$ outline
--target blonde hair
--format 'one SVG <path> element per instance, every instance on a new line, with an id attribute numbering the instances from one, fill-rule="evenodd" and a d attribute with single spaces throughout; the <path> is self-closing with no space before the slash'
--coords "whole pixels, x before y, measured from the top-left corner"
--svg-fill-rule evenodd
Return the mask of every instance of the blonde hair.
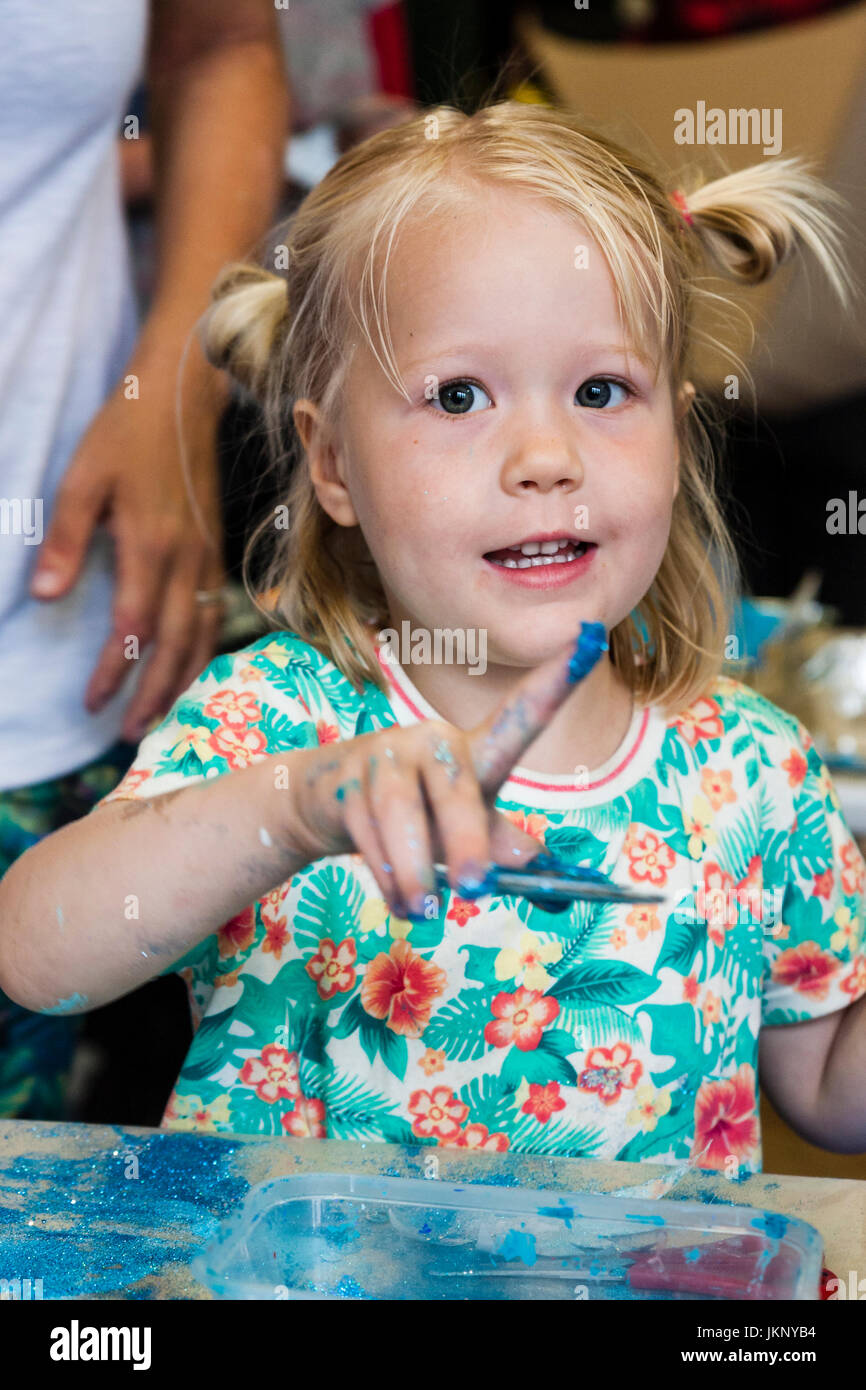
<path id="1" fill-rule="evenodd" d="M 468 115 L 448 105 L 428 110 L 351 148 L 303 201 L 282 234 L 285 276 L 250 266 L 229 266 L 217 281 L 202 337 L 210 361 L 229 370 L 263 407 L 273 461 L 292 470 L 287 495 L 289 527 L 277 533 L 272 515 L 263 520 L 246 548 L 244 579 L 257 606 L 329 657 L 357 689 L 367 680 L 386 688 L 372 633 L 389 622 L 377 570 L 360 528 L 340 528 L 319 505 L 290 415 L 294 399 L 313 399 L 327 419 L 337 420 L 354 323 L 391 382 L 409 399 L 394 359 L 385 308 L 388 265 L 397 234 L 409 215 L 435 216 L 485 184 L 526 192 L 573 216 L 591 233 L 605 255 L 631 343 L 652 340 L 675 392 L 687 378 L 691 351 L 700 340 L 721 346 L 693 324 L 700 304 L 721 299 L 700 284 L 708 258 L 727 278 L 751 285 L 769 279 L 799 244 L 812 251 L 844 307 L 851 303 L 851 283 L 833 213 L 843 202 L 796 158 L 774 159 L 684 190 L 687 218 L 659 177 L 641 160 L 563 110 L 502 100 Z M 670 713 L 695 701 L 720 673 L 739 577 L 737 555 L 716 495 L 715 457 L 708 427 L 716 422 L 711 400 L 698 397 L 679 423 L 680 480 L 666 553 L 647 595 L 610 634 L 611 658 L 640 705 L 657 702 Z M 251 555 L 268 532 L 273 540 L 263 587 L 277 594 L 273 607 L 264 608 L 249 583 Z"/>

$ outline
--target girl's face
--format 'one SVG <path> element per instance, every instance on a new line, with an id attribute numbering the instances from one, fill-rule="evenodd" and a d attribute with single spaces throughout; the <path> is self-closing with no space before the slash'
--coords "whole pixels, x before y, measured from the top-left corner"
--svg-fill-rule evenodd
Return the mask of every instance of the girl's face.
<path id="1" fill-rule="evenodd" d="M 307 447 L 319 501 L 341 525 L 360 525 L 378 568 L 394 626 L 408 619 L 413 629 L 486 629 L 487 660 L 505 665 L 534 666 L 573 638 L 581 620 L 601 620 L 609 630 L 626 618 L 650 587 L 665 552 L 678 480 L 678 448 L 669 379 L 632 351 L 627 362 L 611 276 L 598 245 L 571 218 L 512 191 L 484 190 L 469 206 L 427 223 L 407 225 L 394 251 L 388 283 L 388 314 L 395 357 L 410 394 L 408 403 L 394 388 L 365 344 L 357 345 L 347 377 L 342 428 L 327 448 Z"/>

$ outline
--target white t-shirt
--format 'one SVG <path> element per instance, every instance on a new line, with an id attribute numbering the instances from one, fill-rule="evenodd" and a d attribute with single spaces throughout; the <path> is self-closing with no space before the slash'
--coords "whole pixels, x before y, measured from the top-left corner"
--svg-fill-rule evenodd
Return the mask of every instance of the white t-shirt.
<path id="1" fill-rule="evenodd" d="M 85 431 L 121 375 L 133 346 L 137 327 L 116 145 L 127 103 L 143 65 L 149 8 L 146 0 L 70 0 L 46 8 L 29 0 L 4 0 L 0 8 L 0 522 L 0 790 L 29 785 L 64 774 L 96 758 L 116 741 L 134 681 L 130 680 L 97 717 L 88 713 L 82 702 L 89 678 L 110 631 L 113 588 L 112 541 L 102 529 L 94 536 L 79 583 L 63 601 L 32 600 L 27 591 L 60 481 Z"/>

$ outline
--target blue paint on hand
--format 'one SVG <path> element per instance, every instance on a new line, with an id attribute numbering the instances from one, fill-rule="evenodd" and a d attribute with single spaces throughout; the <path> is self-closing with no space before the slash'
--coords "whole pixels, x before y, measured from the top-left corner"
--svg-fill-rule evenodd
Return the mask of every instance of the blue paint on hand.
<path id="1" fill-rule="evenodd" d="M 88 1002 L 88 996 L 78 993 L 73 993 L 68 998 L 59 1000 L 56 1006 L 38 1011 L 46 1015 L 61 1015 L 76 1009 L 86 1006 Z"/>
<path id="2" fill-rule="evenodd" d="M 600 622 L 583 622 L 573 654 L 569 662 L 568 673 L 569 683 L 575 684 L 584 679 L 596 664 L 603 652 L 609 650 L 604 624 Z"/>

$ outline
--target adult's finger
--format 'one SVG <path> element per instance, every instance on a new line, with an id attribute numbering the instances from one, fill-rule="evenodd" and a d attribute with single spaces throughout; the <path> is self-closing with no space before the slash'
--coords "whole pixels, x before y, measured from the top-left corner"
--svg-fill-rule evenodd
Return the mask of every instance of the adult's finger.
<path id="1" fill-rule="evenodd" d="M 157 620 L 157 628 L 151 653 L 140 683 L 125 715 L 123 730 L 124 739 L 134 742 L 143 737 L 146 727 L 153 719 L 166 713 L 177 691 L 179 673 L 186 663 L 195 637 L 200 609 L 194 599 L 194 585 L 198 567 L 188 555 L 181 554 L 166 587 Z"/>
<path id="2" fill-rule="evenodd" d="M 168 576 L 168 552 L 151 544 L 139 534 L 134 518 L 118 518 L 113 530 L 115 541 L 116 586 L 112 606 L 112 632 L 104 646 L 89 684 L 85 700 L 88 709 L 95 714 L 117 690 L 130 670 L 130 660 L 140 659 L 156 628 L 162 592 Z"/>
<path id="3" fill-rule="evenodd" d="M 539 735 L 578 682 L 586 677 L 608 646 L 604 625 L 599 622 L 584 622 L 576 643 L 540 665 L 527 675 L 494 713 L 470 734 L 473 762 L 482 791 L 489 797 L 494 795 L 524 751 Z"/>
<path id="4" fill-rule="evenodd" d="M 39 599 L 56 599 L 65 595 L 76 583 L 81 571 L 92 534 L 103 508 L 108 488 L 102 484 L 87 484 L 76 479 L 76 473 L 72 470 L 60 485 L 47 533 L 44 537 L 30 583 L 30 594 Z"/>

